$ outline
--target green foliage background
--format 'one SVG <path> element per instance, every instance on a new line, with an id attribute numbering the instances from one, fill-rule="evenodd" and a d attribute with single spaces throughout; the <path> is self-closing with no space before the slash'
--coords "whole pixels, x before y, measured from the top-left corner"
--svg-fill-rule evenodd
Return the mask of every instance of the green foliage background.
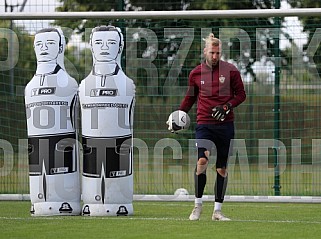
<path id="1" fill-rule="evenodd" d="M 149 149 L 148 165 L 141 166 L 136 160 L 136 168 L 148 172 L 157 160 L 153 154 L 153 148 L 160 139 L 170 138 L 176 140 L 182 145 L 185 157 L 188 149 L 188 139 L 194 139 L 193 124 L 188 131 L 178 135 L 169 134 L 165 123 L 169 114 L 179 106 L 186 89 L 188 75 L 191 69 L 202 60 L 203 40 L 202 29 L 209 28 L 217 37 L 224 28 L 241 29 L 250 37 L 250 52 L 245 53 L 240 50 L 240 39 L 238 34 L 228 42 L 224 42 L 224 47 L 230 53 L 223 52 L 225 58 L 232 60 L 244 74 L 250 76 L 251 80 L 245 84 L 248 98 L 245 103 L 236 109 L 236 138 L 245 139 L 248 162 L 254 165 L 250 167 L 251 173 L 256 174 L 259 158 L 258 139 L 275 139 L 275 131 L 279 130 L 279 140 L 283 142 L 287 148 L 287 171 L 281 177 L 284 195 L 320 195 L 321 189 L 319 172 L 316 176 L 304 167 L 308 166 L 318 168 L 320 164 L 320 152 L 312 147 L 312 140 L 320 138 L 320 90 L 321 48 L 317 45 L 314 55 L 305 61 L 306 50 L 313 36 L 318 38 L 319 17 L 309 17 L 300 18 L 304 31 L 308 36 L 307 42 L 301 51 L 292 38 L 281 27 L 281 35 L 291 43 L 281 51 L 280 62 L 280 120 L 275 119 L 275 84 L 266 81 L 267 77 L 272 74 L 274 70 L 265 65 L 266 71 L 255 74 L 255 62 L 260 61 L 257 57 L 257 49 L 267 49 L 261 57 L 275 63 L 276 42 L 270 31 L 277 27 L 273 18 L 200 19 L 196 20 L 172 19 L 168 20 L 134 19 L 119 19 L 115 20 L 105 19 L 63 19 L 54 21 L 52 26 L 61 26 L 70 41 L 73 34 L 79 35 L 85 43 L 88 42 L 90 30 L 97 25 L 112 24 L 120 27 L 123 31 L 126 44 L 122 62 L 125 73 L 134 80 L 137 87 L 137 99 L 135 114 L 134 136 L 145 141 Z M 19 56 L 18 63 L 12 71 L 0 71 L 0 138 L 11 143 L 15 151 L 14 171 L 1 178 L 0 191 L 7 193 L 28 193 L 26 155 L 22 156 L 18 153 L 19 147 L 18 139 L 27 139 L 23 91 L 25 86 L 33 76 L 36 68 L 36 62 L 33 49 L 33 33 L 27 31 L 25 26 L 1 19 L 0 28 L 12 29 L 19 38 L 19 49 L 14 49 Z M 140 10 L 149 11 L 180 10 L 272 9 L 277 6 L 277 1 L 270 0 L 240 1 L 233 0 L 179 1 L 171 1 L 163 0 L 156 2 L 144 0 L 118 1 L 114 0 L 60 0 L 61 6 L 57 7 L 57 11 L 67 12 L 80 11 L 135 11 Z M 79 82 L 90 72 L 92 64 L 90 48 L 69 44 L 65 54 L 65 63 L 68 72 Z M 164 153 L 164 172 L 168 174 L 165 178 L 169 186 L 159 185 L 155 188 L 146 189 L 145 185 L 154 178 L 152 174 L 146 181 L 136 178 L 136 193 L 162 192 L 157 189 L 163 189 L 163 193 L 169 193 L 181 185 L 174 184 L 168 168 L 172 166 L 183 166 L 184 177 L 189 178 L 190 169 L 195 166 L 185 159 L 174 160 L 170 149 Z M 178 51 L 182 44 L 183 37 L 164 36 L 164 29 L 193 29 L 194 34 L 191 46 L 187 49 L 186 56 L 182 64 L 175 65 L 171 59 L 179 58 Z M 231 183 L 231 194 L 263 194 L 273 195 L 273 179 L 268 182 L 268 190 L 260 191 L 260 183 L 255 177 L 245 189 L 239 189 L 239 185 Z M 291 165 L 292 157 L 299 157 L 302 167 L 294 171 L 304 179 L 296 190 L 285 185 L 291 185 L 291 169 L 297 165 Z M 320 2 L 307 0 L 296 1 L 288 0 L 292 7 L 320 7 Z M 146 30 L 153 32 L 157 40 L 157 46 L 147 51 Z M 0 60 L 4 61 L 8 56 L 7 42 L 0 38 Z M 296 155 L 292 149 L 292 139 L 301 139 L 301 155 Z M 150 62 L 157 67 L 156 77 L 151 78 L 144 62 Z M 134 52 L 141 61 L 131 61 L 129 65 L 125 55 Z M 273 168 L 274 154 L 270 151 L 268 167 Z M 137 38 L 126 34 L 129 29 L 136 29 Z M 0 167 L 5 164 L 5 156 L 0 155 Z M 195 106 L 189 114 L 194 123 Z M 13 72 L 15 85 L 10 84 L 10 76 Z M 257 32 L 259 28 L 269 29 L 267 31 Z M 277 120 L 281 128 L 276 129 L 275 124 Z M 193 187 L 188 182 L 185 187 Z M 281 23 L 286 19 L 281 18 Z"/>

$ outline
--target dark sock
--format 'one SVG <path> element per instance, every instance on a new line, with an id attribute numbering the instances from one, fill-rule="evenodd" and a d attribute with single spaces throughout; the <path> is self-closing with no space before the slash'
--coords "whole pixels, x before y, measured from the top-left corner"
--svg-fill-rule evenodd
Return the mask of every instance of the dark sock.
<path id="1" fill-rule="evenodd" d="M 228 181 L 228 176 L 224 177 L 223 177 L 218 173 L 217 172 L 217 177 L 214 189 L 215 191 L 215 202 L 218 202 L 223 203 L 226 190 Z"/>
<path id="2" fill-rule="evenodd" d="M 195 191 L 195 197 L 197 198 L 201 198 L 203 195 L 204 190 L 206 183 L 207 178 L 206 175 L 206 171 L 203 173 L 199 175 L 196 175 L 196 170 L 195 168 L 194 175 Z"/>

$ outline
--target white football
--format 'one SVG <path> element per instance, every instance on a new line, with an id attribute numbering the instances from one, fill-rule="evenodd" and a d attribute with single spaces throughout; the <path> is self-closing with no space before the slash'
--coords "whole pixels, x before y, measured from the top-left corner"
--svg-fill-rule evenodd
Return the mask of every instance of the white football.
<path id="1" fill-rule="evenodd" d="M 189 115 L 186 112 L 179 110 L 172 112 L 169 117 L 167 123 L 169 125 L 168 129 L 171 131 L 176 132 L 188 129 L 190 125 L 190 119 Z"/>
<path id="2" fill-rule="evenodd" d="M 183 188 L 179 188 L 175 191 L 174 195 L 176 196 L 185 195 L 189 195 L 189 191 L 188 193 L 187 189 Z"/>

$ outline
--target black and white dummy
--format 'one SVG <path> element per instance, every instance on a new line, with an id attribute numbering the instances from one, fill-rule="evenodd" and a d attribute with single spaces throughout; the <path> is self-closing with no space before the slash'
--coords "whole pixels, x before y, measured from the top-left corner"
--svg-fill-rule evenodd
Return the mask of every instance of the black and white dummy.
<path id="1" fill-rule="evenodd" d="M 118 27 L 111 26 L 98 26 L 93 29 L 90 38 L 90 43 L 93 59 L 93 66 L 89 75 L 80 82 L 79 93 L 81 112 L 82 143 L 83 157 L 82 188 L 82 198 L 83 202 L 82 215 L 97 216 L 110 216 L 133 215 L 133 154 L 132 150 L 133 146 L 133 119 L 135 99 L 135 86 L 133 80 L 126 76 L 121 67 L 121 56 L 124 45 L 123 35 Z"/>
<path id="2" fill-rule="evenodd" d="M 79 153 L 79 147 L 77 138 L 76 115 L 78 96 L 78 85 L 75 79 L 70 76 L 66 71 L 64 65 L 64 52 L 66 43 L 64 35 L 60 28 L 45 28 L 36 33 L 34 41 L 34 46 L 37 62 L 37 67 L 34 76 L 25 88 L 25 102 L 27 122 L 28 144 L 29 170 L 31 209 L 31 214 L 35 216 L 68 215 L 81 215 L 80 192 Z"/>

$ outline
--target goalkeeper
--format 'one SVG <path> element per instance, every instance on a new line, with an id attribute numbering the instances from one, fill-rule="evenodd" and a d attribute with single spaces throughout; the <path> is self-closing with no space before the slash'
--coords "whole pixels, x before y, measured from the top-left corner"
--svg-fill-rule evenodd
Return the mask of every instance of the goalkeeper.
<path id="1" fill-rule="evenodd" d="M 233 108 L 236 107 L 244 101 L 246 97 L 243 83 L 239 72 L 235 66 L 220 59 L 221 55 L 222 43 L 218 38 L 215 38 L 211 32 L 205 40 L 205 47 L 203 51 L 205 59 L 205 61 L 196 67 L 190 72 L 187 93 L 181 104 L 179 109 L 187 113 L 197 100 L 196 144 L 198 153 L 198 160 L 194 175 L 195 185 L 195 206 L 189 218 L 191 220 L 198 220 L 202 212 L 202 198 L 206 182 L 206 171 L 211 149 L 215 144 L 217 155 L 216 167 L 217 175 L 214 189 L 215 195 L 215 202 L 212 220 L 231 220 L 222 214 L 221 210 L 228 181 L 227 165 L 230 149 L 230 143 L 234 136 L 234 119 Z"/>

